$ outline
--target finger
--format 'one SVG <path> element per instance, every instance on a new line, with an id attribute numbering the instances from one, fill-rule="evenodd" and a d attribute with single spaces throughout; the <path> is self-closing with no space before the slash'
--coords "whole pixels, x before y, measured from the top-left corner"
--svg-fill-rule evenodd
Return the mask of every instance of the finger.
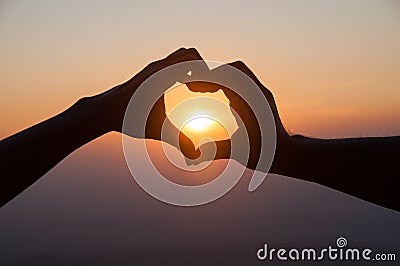
<path id="1" fill-rule="evenodd" d="M 219 159 L 229 159 L 231 154 L 231 140 L 229 139 L 226 140 L 218 141 L 215 142 L 217 149 L 217 151 L 214 159 L 218 160 Z"/>
<path id="2" fill-rule="evenodd" d="M 161 138 L 161 130 L 165 120 L 166 120 L 164 101 L 163 97 L 160 97 L 152 107 L 150 112 L 146 120 L 145 133 L 146 138 L 154 139 L 156 140 L 160 140 Z"/>
<path id="3" fill-rule="evenodd" d="M 232 62 L 227 65 L 229 65 L 238 69 L 244 73 L 252 79 L 255 83 L 260 84 L 260 82 L 256 76 L 253 72 L 244 62 L 239 60 L 239 61 Z"/>
<path id="4" fill-rule="evenodd" d="M 179 134 L 179 147 L 178 147 L 185 157 L 191 160 L 194 160 L 200 157 L 200 150 L 196 149 L 193 143 L 190 138 L 180 131 Z"/>
<path id="5" fill-rule="evenodd" d="M 254 81 L 260 89 L 264 95 L 270 102 L 274 102 L 272 93 L 270 92 L 268 88 L 265 87 L 253 72 L 243 61 L 237 61 L 229 63 L 229 65 L 234 67 L 237 69 L 238 69 L 244 73 Z"/>
<path id="6" fill-rule="evenodd" d="M 176 58 L 171 61 L 166 62 L 167 64 L 165 67 L 185 62 L 196 61 L 192 64 L 184 64 L 173 70 L 177 72 L 177 74 L 174 78 L 174 82 L 172 83 L 178 82 L 186 84 L 192 80 L 203 79 L 208 75 L 210 71 L 206 63 L 203 59 L 199 52 L 193 48 L 189 48 L 183 56 Z"/>
<path id="7" fill-rule="evenodd" d="M 273 113 L 275 121 L 276 121 L 280 131 L 282 132 L 286 132 L 282 124 L 278 111 L 274 97 L 271 91 L 262 84 L 256 76 L 250 69 L 246 64 L 241 61 L 236 61 L 228 64 L 240 70 L 252 79 L 257 85 L 260 89 L 263 94 L 266 98 L 269 103 L 271 109 Z"/>
<path id="8" fill-rule="evenodd" d="M 245 74 L 254 81 L 263 94 L 265 96 L 274 112 L 277 112 L 277 110 L 273 95 L 272 94 L 269 89 L 264 86 L 253 72 L 244 62 L 240 61 L 236 61 L 234 62 L 228 63 L 227 65 L 223 65 L 218 67 L 213 70 L 213 74 L 223 73 L 225 71 L 229 71 L 229 66 L 233 67 L 239 70 Z M 224 92 L 231 102 L 233 102 L 232 106 L 238 106 L 240 109 L 244 107 L 243 102 L 239 100 L 238 95 L 231 90 L 224 88 Z"/>
<path id="9" fill-rule="evenodd" d="M 191 80 L 196 79 L 196 76 L 205 76 L 209 71 L 208 67 L 196 49 L 192 48 L 184 51 L 178 51 L 164 59 L 150 64 L 141 75 L 143 81 L 152 75 L 170 66 L 181 63 L 186 62 L 193 61 L 197 61 L 192 64 L 184 64 L 177 67 L 169 70 L 166 78 L 168 79 L 164 85 L 168 88 L 177 82 L 186 83 Z"/>
<path id="10" fill-rule="evenodd" d="M 169 63 L 172 62 L 176 61 L 177 59 L 181 58 L 186 55 L 190 54 L 186 48 L 181 48 L 173 52 L 164 58 L 161 59 L 153 62 L 148 65 L 154 67 L 158 66 L 161 67 L 164 65 L 164 66 Z"/>
<path id="11" fill-rule="evenodd" d="M 136 85 L 140 84 L 152 75 L 164 68 L 177 63 L 186 61 L 195 60 L 202 60 L 200 54 L 193 48 L 188 49 L 184 48 L 180 48 L 166 57 L 162 59 L 153 62 L 148 65 L 127 83 L 135 83 Z"/>
<path id="12" fill-rule="evenodd" d="M 219 84 L 211 82 L 201 81 L 196 81 L 194 82 L 190 82 L 186 84 L 189 89 L 194 92 L 201 92 L 203 93 L 208 92 L 212 93 L 222 89 L 223 91 L 230 100 L 233 99 L 237 98 L 235 93 L 231 90 Z M 210 71 L 210 74 L 218 76 L 218 75 L 223 74 L 227 71 L 232 72 L 232 67 L 226 64 L 219 66 Z"/>
<path id="13" fill-rule="evenodd" d="M 215 83 L 202 81 L 192 81 L 194 82 L 190 82 L 186 83 L 186 84 L 189 89 L 190 90 L 194 92 L 215 92 L 221 89 L 223 89 L 223 86 L 220 85 Z"/>
<path id="14" fill-rule="evenodd" d="M 259 86 L 263 86 L 254 73 L 247 66 L 246 64 L 241 61 L 237 61 L 219 66 L 212 70 L 213 74 L 217 75 L 226 71 L 230 70 L 229 66 L 233 67 L 239 70 L 245 74 L 249 77 Z M 214 92 L 221 88 L 223 86 L 220 86 L 216 85 L 212 86 L 208 84 L 207 86 L 200 82 L 191 84 L 190 89 L 196 92 Z"/>
<path id="15" fill-rule="evenodd" d="M 203 60 L 199 52 L 194 48 L 188 48 L 190 49 L 183 48 L 181 48 L 176 51 L 172 53 L 165 58 L 154 62 L 149 65 L 150 67 L 151 65 L 152 70 L 158 71 L 168 66 L 182 62 L 196 60 Z"/>
<path id="16" fill-rule="evenodd" d="M 200 152 L 200 154 L 195 154 L 199 157 L 193 160 L 186 160 L 187 165 L 197 165 L 203 162 L 222 159 L 229 159 L 231 154 L 231 140 L 227 139 L 229 140 L 225 140 L 213 142 L 208 142 L 203 144 L 196 150 Z M 215 156 L 212 157 L 209 155 L 214 154 L 214 149 L 216 149 Z"/>
<path id="17" fill-rule="evenodd" d="M 203 77 L 207 75 L 210 71 L 206 63 L 203 58 L 198 51 L 194 48 L 190 48 L 183 51 L 180 49 L 173 53 L 169 56 L 159 62 L 154 63 L 160 65 L 156 66 L 161 69 L 168 66 L 183 62 L 192 61 L 197 61 L 196 64 L 187 65 L 187 69 L 184 72 L 185 75 L 190 71 L 190 76 L 191 76 L 190 80 L 196 80 L 196 77 Z M 177 78 L 179 82 L 187 84 L 187 75 L 181 78 L 183 79 Z"/>
<path id="18" fill-rule="evenodd" d="M 164 68 L 177 63 L 193 60 L 201 59 L 200 54 L 194 49 L 187 49 L 183 48 L 176 51 L 163 59 L 150 64 L 143 72 L 139 74 L 140 78 L 139 82 L 143 82 L 145 80 L 150 76 L 155 73 Z M 166 119 L 164 99 L 162 95 L 156 102 L 153 106 L 148 117 L 146 127 L 146 137 L 156 139 L 161 139 L 161 129 L 165 119 Z M 165 86 L 165 90 L 169 89 L 177 80 L 180 76 L 185 75 L 185 69 L 178 68 L 179 71 L 174 71 L 174 70 L 167 72 L 167 76 L 164 75 L 164 80 L 161 86 Z M 177 142 L 175 146 L 179 148 Z M 176 137 L 179 135 L 177 133 Z"/>
<path id="19" fill-rule="evenodd" d="M 191 70 L 192 73 L 190 74 L 195 81 L 196 77 L 203 77 L 210 72 L 210 68 L 209 70 L 207 63 L 206 63 L 203 58 L 198 51 L 194 48 L 189 48 L 188 51 L 191 55 L 192 54 L 195 59 L 193 59 L 199 61 L 195 64 L 193 64 L 189 67 L 193 68 Z"/>

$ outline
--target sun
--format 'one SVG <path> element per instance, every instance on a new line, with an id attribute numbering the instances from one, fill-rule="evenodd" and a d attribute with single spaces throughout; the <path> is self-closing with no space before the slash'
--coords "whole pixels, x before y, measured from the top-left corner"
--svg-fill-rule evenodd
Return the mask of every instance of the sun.
<path id="1" fill-rule="evenodd" d="M 213 120 L 209 118 L 204 116 L 199 116 L 201 117 L 196 117 L 191 119 L 187 124 L 186 126 L 192 130 L 197 131 L 202 131 L 206 129 L 211 125 L 212 121 Z"/>

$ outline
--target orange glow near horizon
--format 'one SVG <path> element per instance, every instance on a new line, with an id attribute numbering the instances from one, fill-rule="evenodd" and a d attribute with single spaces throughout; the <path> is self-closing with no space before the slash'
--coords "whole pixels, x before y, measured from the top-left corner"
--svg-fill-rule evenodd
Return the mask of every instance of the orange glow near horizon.
<path id="1" fill-rule="evenodd" d="M 319 4 L 303 1 L 294 4 L 283 1 L 261 1 L 254 5 L 246 3 L 221 3 L 209 5 L 182 4 L 171 2 L 162 4 L 162 8 L 154 9 L 151 2 L 138 5 L 132 0 L 117 4 L 111 2 L 94 5 L 87 1 L 16 1 L 1 2 L 0 29 L 0 70 L 2 74 L 0 81 L 0 137 L 4 138 L 62 112 L 80 98 L 98 94 L 126 81 L 151 62 L 164 57 L 180 47 L 196 47 L 204 59 L 222 62 L 243 61 L 272 92 L 285 127 L 292 132 L 322 138 L 360 136 L 400 135 L 400 77 L 399 73 L 400 51 L 400 26 L 399 5 L 391 1 L 327 1 Z M 146 19 L 144 10 L 152 10 L 151 19 Z M 196 14 L 186 11 L 196 9 Z"/>

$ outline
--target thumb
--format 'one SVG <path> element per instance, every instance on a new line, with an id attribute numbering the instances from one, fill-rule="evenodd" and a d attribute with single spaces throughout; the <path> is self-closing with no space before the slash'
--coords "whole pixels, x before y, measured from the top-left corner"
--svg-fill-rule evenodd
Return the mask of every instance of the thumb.
<path id="1" fill-rule="evenodd" d="M 201 153 L 199 149 L 196 149 L 193 143 L 190 138 L 180 131 L 179 134 L 179 150 L 182 152 L 186 159 L 193 160 L 195 160 L 200 157 Z"/>
<path id="2" fill-rule="evenodd" d="M 228 138 L 228 140 L 225 140 L 213 142 L 207 142 L 203 144 L 197 149 L 196 150 L 196 154 L 198 157 L 194 159 L 189 159 L 191 158 L 186 159 L 186 163 L 189 165 L 197 165 L 203 162 L 222 159 L 229 159 L 231 154 L 231 142 Z"/>

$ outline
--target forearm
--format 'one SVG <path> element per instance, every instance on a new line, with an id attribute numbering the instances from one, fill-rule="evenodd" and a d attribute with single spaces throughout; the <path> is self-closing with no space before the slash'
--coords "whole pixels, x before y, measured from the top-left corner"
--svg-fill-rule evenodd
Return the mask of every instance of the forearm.
<path id="1" fill-rule="evenodd" d="M 292 145 L 288 148 L 286 152 L 277 155 L 280 161 L 279 172 L 285 175 L 317 183 L 391 209 L 400 210 L 400 198 L 398 195 L 397 180 L 400 176 L 399 172 L 400 152 L 400 137 L 359 138 L 327 140 L 307 138 L 300 136 L 293 136 L 291 139 Z"/>
<path id="2" fill-rule="evenodd" d="M 99 126 L 104 124 L 99 122 L 100 116 L 95 113 L 92 107 L 93 101 L 86 99 L 82 99 L 65 111 L 49 119 L 5 139 L 0 142 L 0 160 L 2 165 L 1 170 L 2 174 L 0 180 L 0 206 L 2 206 L 32 184 L 63 159 L 76 149 L 107 132 L 107 128 Z"/>

